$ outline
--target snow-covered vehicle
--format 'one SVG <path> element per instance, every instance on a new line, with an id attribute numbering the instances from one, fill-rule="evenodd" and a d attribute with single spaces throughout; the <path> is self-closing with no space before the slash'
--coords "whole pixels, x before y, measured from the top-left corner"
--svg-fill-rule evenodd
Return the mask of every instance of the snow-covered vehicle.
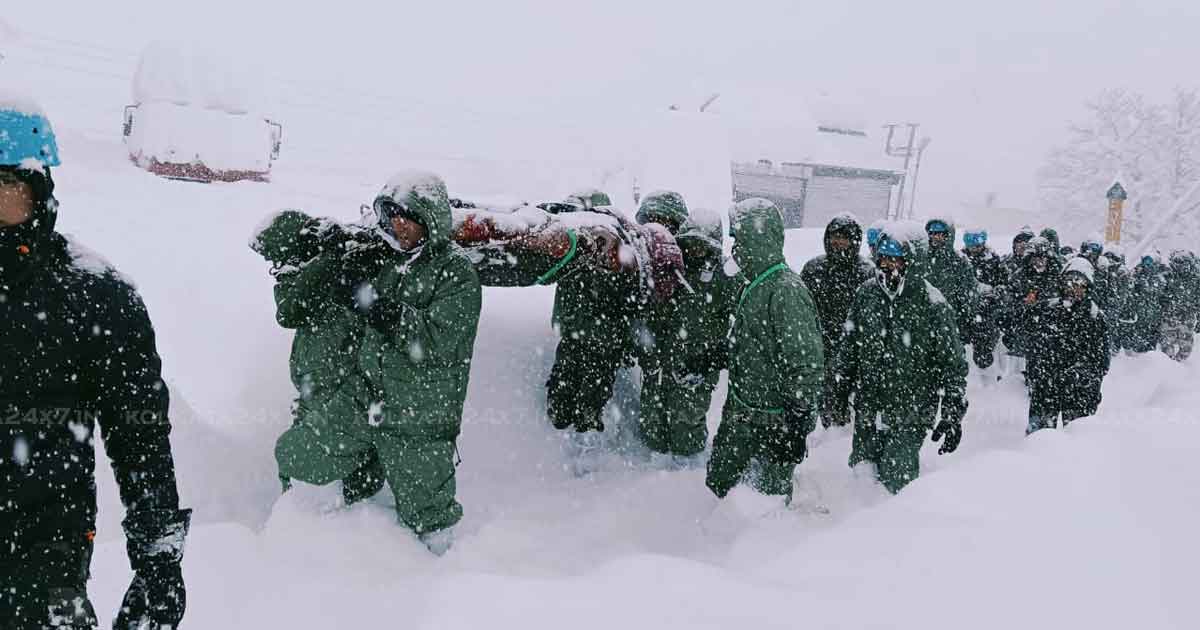
<path id="1" fill-rule="evenodd" d="M 282 139 L 282 128 L 280 124 L 256 112 L 252 92 L 253 80 L 234 62 L 197 49 L 172 44 L 156 43 L 150 45 L 142 54 L 133 84 L 134 104 L 125 108 L 123 135 L 131 159 L 138 167 L 168 178 L 202 182 L 223 181 L 269 181 L 272 163 L 278 157 Z"/>

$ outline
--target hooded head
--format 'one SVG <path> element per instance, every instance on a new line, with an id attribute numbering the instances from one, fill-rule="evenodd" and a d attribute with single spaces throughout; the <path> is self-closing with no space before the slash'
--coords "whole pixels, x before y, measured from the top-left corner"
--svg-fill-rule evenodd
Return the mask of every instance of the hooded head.
<path id="1" fill-rule="evenodd" d="M 1043 237 L 1039 236 L 1032 239 L 1028 243 L 1023 256 L 1023 267 L 1027 270 L 1040 274 L 1048 271 L 1053 261 L 1057 259 L 1057 252 L 1051 242 Z"/>
<path id="2" fill-rule="evenodd" d="M 776 264 L 783 262 L 784 226 L 782 214 L 776 205 L 768 200 L 760 198 L 752 198 L 737 203 L 732 209 L 730 215 L 730 234 L 734 238 L 733 257 L 738 266 L 751 277 L 758 275 Z"/>
<path id="3" fill-rule="evenodd" d="M 664 190 L 652 192 L 644 198 L 639 207 L 636 216 L 637 222 L 641 224 L 656 223 L 665 227 L 673 234 L 678 234 L 689 217 L 689 211 L 683 198 L 679 193 Z"/>
<path id="4" fill-rule="evenodd" d="M 594 208 L 605 207 L 611 207 L 612 203 L 610 197 L 604 192 L 595 188 L 581 190 L 569 195 L 565 201 L 570 204 L 576 205 L 583 210 L 590 210 Z"/>
<path id="5" fill-rule="evenodd" d="M 720 216 L 715 213 L 697 208 L 687 219 L 675 235 L 675 240 L 682 252 L 684 259 L 690 268 L 698 263 L 706 267 L 710 263 L 719 264 L 722 258 L 723 232 Z"/>
<path id="6" fill-rule="evenodd" d="M 827 258 L 831 260 L 856 262 L 858 258 L 863 236 L 862 228 L 855 217 L 847 212 L 833 218 L 826 227 L 824 234 L 824 246 Z"/>
<path id="7" fill-rule="evenodd" d="M 930 247 L 930 252 L 935 255 L 953 249 L 956 236 L 956 228 L 952 220 L 942 218 L 932 218 L 925 223 L 925 231 L 929 239 Z"/>
<path id="8" fill-rule="evenodd" d="M 1184 276 L 1190 276 L 1194 277 L 1197 273 L 1197 263 L 1194 255 L 1185 250 L 1175 250 L 1170 253 L 1168 260 L 1168 264 L 1171 270 L 1175 273 Z"/>
<path id="9" fill-rule="evenodd" d="M 0 184 L 10 187 L 8 194 L 17 195 L 14 189 L 26 186 L 32 203 L 28 218 L 21 222 L 0 227 L 0 269 L 12 268 L 46 243 L 53 232 L 57 216 L 57 203 L 53 196 L 54 186 L 50 168 L 60 164 L 55 135 L 48 119 L 38 106 L 26 99 L 0 94 Z"/>
<path id="10" fill-rule="evenodd" d="M 1040 236 L 1050 242 L 1054 251 L 1057 252 L 1061 247 L 1059 236 L 1057 230 L 1050 227 L 1042 229 L 1039 235 Z"/>
<path id="11" fill-rule="evenodd" d="M 1104 253 L 1104 247 L 1100 240 L 1096 239 L 1086 239 L 1081 242 L 1079 250 L 1079 255 L 1089 259 L 1095 264 Z"/>
<path id="12" fill-rule="evenodd" d="M 451 207 L 445 183 L 438 175 L 417 171 L 406 171 L 394 175 L 375 198 L 373 205 L 382 233 L 394 242 L 391 219 L 399 216 L 414 220 L 425 228 L 424 246 L 436 251 L 449 246 L 452 227 Z"/>
<path id="13" fill-rule="evenodd" d="M 988 233 L 985 229 L 979 228 L 974 228 L 966 231 L 963 238 L 964 246 L 968 253 L 973 252 L 979 252 L 986 248 L 988 239 Z"/>
<path id="14" fill-rule="evenodd" d="M 1023 257 L 1029 241 L 1035 238 L 1036 234 L 1030 226 L 1023 226 L 1014 237 L 1012 243 L 1012 254 L 1019 259 Z"/>
<path id="15" fill-rule="evenodd" d="M 1081 302 L 1086 296 L 1094 280 L 1094 270 L 1091 264 L 1085 258 L 1077 257 L 1069 261 L 1061 276 L 1062 289 L 1064 297 L 1075 302 Z"/>
<path id="16" fill-rule="evenodd" d="M 914 262 L 914 255 L 911 243 L 884 232 L 880 236 L 874 256 L 877 281 L 890 295 L 898 295 L 903 289 L 905 279 Z"/>

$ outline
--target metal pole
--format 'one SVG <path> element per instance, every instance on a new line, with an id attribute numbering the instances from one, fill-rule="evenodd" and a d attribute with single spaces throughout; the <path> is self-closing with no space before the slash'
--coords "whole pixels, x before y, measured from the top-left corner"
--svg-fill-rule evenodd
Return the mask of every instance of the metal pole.
<path id="1" fill-rule="evenodd" d="M 904 152 L 904 162 L 902 178 L 898 195 L 895 218 L 899 219 L 903 216 L 904 202 L 904 190 L 907 183 L 907 179 L 915 136 L 918 124 L 908 123 L 909 129 L 909 139 Z"/>
<path id="2" fill-rule="evenodd" d="M 908 211 L 907 216 L 910 220 L 914 218 L 915 210 L 915 201 L 920 168 L 923 153 L 932 140 L 928 137 L 923 137 L 919 145 L 917 151 L 917 155 L 913 178 Z"/>

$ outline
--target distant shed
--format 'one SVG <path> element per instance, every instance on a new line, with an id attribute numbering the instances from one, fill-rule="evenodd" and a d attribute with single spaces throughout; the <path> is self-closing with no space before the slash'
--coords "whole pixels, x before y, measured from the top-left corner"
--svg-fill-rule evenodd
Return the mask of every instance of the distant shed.
<path id="1" fill-rule="evenodd" d="M 805 227 L 821 227 L 838 214 L 850 211 L 866 224 L 879 219 L 886 219 L 895 193 L 902 180 L 902 172 L 891 169 L 893 159 L 886 156 L 882 142 L 868 138 L 864 132 L 822 127 L 817 127 L 794 140 L 795 149 L 790 151 L 797 159 L 776 164 L 770 160 L 733 163 L 731 168 L 734 202 L 754 197 L 768 198 L 781 207 L 788 228 Z"/>

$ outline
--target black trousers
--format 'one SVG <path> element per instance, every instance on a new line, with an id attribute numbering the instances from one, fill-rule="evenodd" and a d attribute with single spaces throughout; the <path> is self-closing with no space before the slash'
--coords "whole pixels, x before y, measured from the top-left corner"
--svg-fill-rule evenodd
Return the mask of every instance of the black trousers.
<path id="1" fill-rule="evenodd" d="M 7 630 L 42 630 L 50 627 L 59 630 L 80 630 L 96 628 L 97 620 L 86 591 L 93 548 L 94 518 L 87 514 L 79 515 L 66 513 L 56 506 L 29 513 L 0 513 L 0 628 Z"/>

